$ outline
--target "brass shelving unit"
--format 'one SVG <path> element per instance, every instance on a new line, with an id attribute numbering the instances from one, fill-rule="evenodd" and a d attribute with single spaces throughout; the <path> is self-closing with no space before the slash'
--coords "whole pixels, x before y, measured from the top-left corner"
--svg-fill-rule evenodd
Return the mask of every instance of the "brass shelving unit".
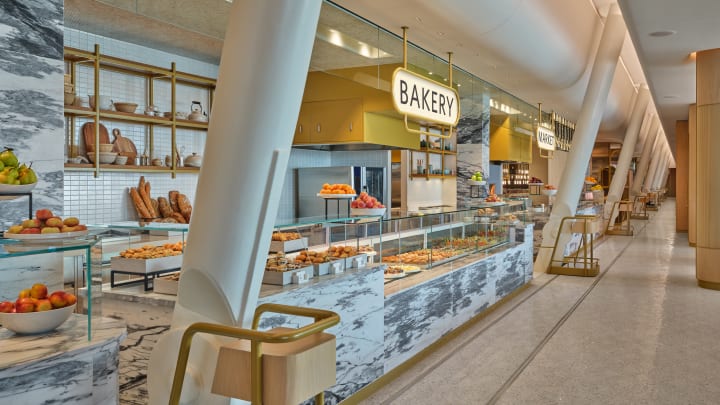
<path id="1" fill-rule="evenodd" d="M 451 138 L 447 138 L 440 137 L 441 133 L 436 137 L 437 141 L 431 141 L 432 135 L 421 134 L 419 142 L 425 142 L 427 146 L 410 150 L 410 163 L 412 164 L 410 179 L 421 178 L 428 180 L 432 178 L 445 179 L 452 179 L 456 178 L 457 162 L 453 165 L 446 164 L 446 156 L 456 156 L 457 152 L 454 150 L 446 149 L 446 146 L 452 147 Z M 430 172 L 430 160 L 431 156 L 440 156 L 440 174 L 434 174 Z M 416 164 L 417 156 L 424 156 L 424 162 L 421 166 Z M 418 166 L 423 167 L 424 173 L 418 173 Z M 444 174 L 446 169 L 450 169 L 453 174 Z M 430 146 L 431 142 L 435 142 L 437 146 L 435 147 Z"/>
<path id="2" fill-rule="evenodd" d="M 207 131 L 209 123 L 180 119 L 176 119 L 176 88 L 178 84 L 193 86 L 207 89 L 209 101 L 208 111 L 212 107 L 214 91 L 216 83 L 214 79 L 177 71 L 174 61 L 169 69 L 101 54 L 100 46 L 96 44 L 93 52 L 69 47 L 64 47 L 64 60 L 69 66 L 72 84 L 76 82 L 76 67 L 81 64 L 92 65 L 94 74 L 94 95 L 100 95 L 100 70 L 117 72 L 145 77 L 147 81 L 147 105 L 154 105 L 154 83 L 155 79 L 168 80 L 171 84 L 171 117 L 168 118 L 100 109 L 99 101 L 94 108 L 83 107 L 72 105 L 65 105 L 64 114 L 68 119 L 69 156 L 73 157 L 75 147 L 74 142 L 75 136 L 76 118 L 91 118 L 95 123 L 95 144 L 99 143 L 99 124 L 101 120 L 123 122 L 148 126 L 148 150 L 153 151 L 154 136 L 153 131 L 155 126 L 171 127 L 171 156 L 177 156 L 176 135 L 177 128 Z M 65 169 L 77 171 L 92 171 L 97 178 L 101 171 L 114 172 L 128 171 L 137 172 L 168 172 L 174 178 L 177 173 L 198 172 L 198 168 L 177 167 L 175 158 L 168 167 L 125 165 L 107 165 L 99 163 L 99 148 L 96 148 L 95 164 L 65 164 Z"/>

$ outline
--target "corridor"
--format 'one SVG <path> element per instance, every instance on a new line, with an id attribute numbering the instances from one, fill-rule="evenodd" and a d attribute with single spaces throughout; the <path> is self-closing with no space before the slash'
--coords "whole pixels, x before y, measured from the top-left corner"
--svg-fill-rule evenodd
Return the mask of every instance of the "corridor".
<path id="1" fill-rule="evenodd" d="M 649 221 L 634 220 L 635 237 L 609 236 L 595 251 L 600 258 L 601 274 L 596 278 L 587 278 L 541 274 L 536 276 L 530 287 L 360 403 L 368 404 L 720 404 L 720 292 L 698 288 L 695 280 L 694 249 L 688 246 L 687 234 L 675 234 L 675 200 L 667 200 Z"/>

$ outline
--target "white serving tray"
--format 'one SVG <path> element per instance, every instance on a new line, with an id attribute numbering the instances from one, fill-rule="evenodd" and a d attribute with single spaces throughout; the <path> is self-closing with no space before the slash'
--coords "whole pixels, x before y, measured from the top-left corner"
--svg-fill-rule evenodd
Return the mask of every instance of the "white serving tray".
<path id="1" fill-rule="evenodd" d="M 298 269 L 283 272 L 273 271 L 264 271 L 263 279 L 262 283 L 266 284 L 279 285 L 287 285 L 293 283 L 293 274 L 296 273 L 302 272 L 306 273 L 308 279 L 313 277 L 314 271 L 313 266 L 309 266 Z"/>
<path id="2" fill-rule="evenodd" d="M 126 258 L 118 256 L 111 258 L 111 269 L 114 270 L 140 274 L 146 274 L 152 272 L 180 268 L 182 264 L 183 256 L 181 255 L 150 259 L 138 259 Z"/>
<path id="3" fill-rule="evenodd" d="M 301 237 L 303 238 L 293 240 L 285 241 L 271 241 L 269 252 L 292 252 L 305 249 L 308 247 L 308 237 Z"/>

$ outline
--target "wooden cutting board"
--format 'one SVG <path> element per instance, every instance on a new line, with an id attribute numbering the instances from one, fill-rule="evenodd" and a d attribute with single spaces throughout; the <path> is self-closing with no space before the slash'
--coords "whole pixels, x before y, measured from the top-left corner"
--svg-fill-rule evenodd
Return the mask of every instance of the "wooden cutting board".
<path id="1" fill-rule="evenodd" d="M 127 165 L 135 165 L 135 159 L 137 155 L 137 150 L 135 145 L 131 139 L 122 136 L 118 128 L 113 129 L 113 134 L 114 138 L 113 143 L 115 145 L 113 149 L 123 156 L 128 156 Z"/>
<path id="2" fill-rule="evenodd" d="M 94 122 L 86 122 L 82 128 L 82 132 L 85 144 L 85 149 L 88 153 L 91 149 L 94 150 L 95 140 L 95 126 Z M 99 124 L 99 142 L 102 144 L 110 144 L 109 134 L 107 128 L 103 124 Z"/>

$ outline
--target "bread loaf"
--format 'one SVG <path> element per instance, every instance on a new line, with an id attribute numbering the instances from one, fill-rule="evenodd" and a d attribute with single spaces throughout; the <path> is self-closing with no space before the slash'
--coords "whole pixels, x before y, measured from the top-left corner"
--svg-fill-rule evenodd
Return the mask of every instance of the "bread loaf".
<path id="1" fill-rule="evenodd" d="M 160 215 L 164 218 L 168 218 L 172 216 L 173 211 L 167 199 L 163 197 L 158 197 L 157 202 L 158 200 L 158 207 Z"/>
<path id="2" fill-rule="evenodd" d="M 136 188 L 130 188 L 130 195 L 137 212 L 140 218 L 150 218 L 150 214 Z"/>
<path id="3" fill-rule="evenodd" d="M 171 218 L 175 219 L 178 223 L 184 224 L 188 223 L 187 222 L 183 216 L 182 215 L 182 214 L 175 212 L 173 212 Z"/>
<path id="4" fill-rule="evenodd" d="M 146 190 L 148 189 L 147 184 L 148 183 L 144 183 L 144 177 L 140 179 L 142 179 L 143 183 L 143 187 L 138 187 L 138 192 L 150 216 L 145 218 L 155 218 L 158 216 L 155 211 L 151 200 Z"/>
<path id="5" fill-rule="evenodd" d="M 186 195 L 182 194 L 178 194 L 177 202 L 180 212 L 189 224 L 189 222 L 192 210 L 189 200 Z"/>
<path id="6" fill-rule="evenodd" d="M 180 191 L 174 190 L 171 191 L 169 191 L 168 198 L 170 206 L 173 212 L 181 213 L 180 212 L 180 210 L 178 206 L 177 199 Z"/>

